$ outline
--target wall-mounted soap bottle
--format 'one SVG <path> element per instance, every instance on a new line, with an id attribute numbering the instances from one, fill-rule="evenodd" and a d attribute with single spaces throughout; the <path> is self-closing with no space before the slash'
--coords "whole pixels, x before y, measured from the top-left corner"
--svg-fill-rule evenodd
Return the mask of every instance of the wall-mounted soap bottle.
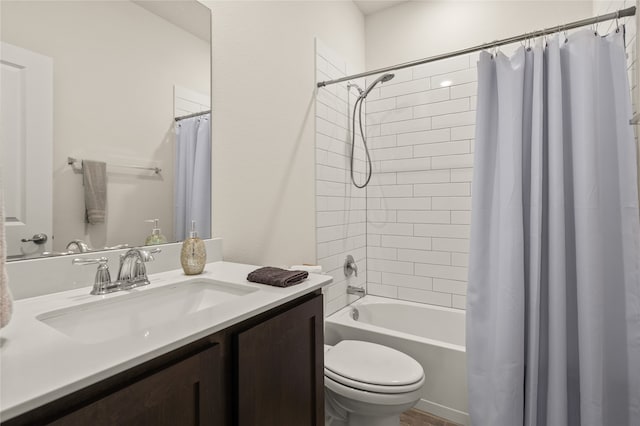
<path id="1" fill-rule="evenodd" d="M 152 233 L 147 237 L 145 241 L 145 245 L 151 245 L 162 244 L 167 243 L 167 239 L 161 232 L 159 225 L 159 219 L 149 219 L 144 222 L 154 223 Z"/>
<path id="2" fill-rule="evenodd" d="M 195 230 L 195 221 L 192 221 L 192 228 L 188 238 L 184 240 L 181 250 L 181 264 L 185 274 L 188 275 L 194 275 L 202 273 L 206 262 L 206 250 L 204 241 L 197 236 L 197 232 Z"/>

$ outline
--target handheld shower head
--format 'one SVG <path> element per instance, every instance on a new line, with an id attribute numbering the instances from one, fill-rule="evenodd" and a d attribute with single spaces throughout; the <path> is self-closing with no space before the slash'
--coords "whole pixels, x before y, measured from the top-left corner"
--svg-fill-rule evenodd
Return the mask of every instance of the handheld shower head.
<path id="1" fill-rule="evenodd" d="M 372 176 L 372 170 L 373 170 L 371 158 L 366 140 L 366 133 L 363 125 L 362 112 L 362 106 L 367 96 L 379 82 L 386 82 L 394 78 L 394 74 L 390 73 L 385 73 L 373 81 L 364 91 L 354 83 L 349 82 L 347 86 L 348 90 L 353 87 L 357 88 L 359 95 L 354 104 L 353 109 L 351 132 L 351 145 L 350 168 L 351 179 L 354 185 L 358 188 L 363 188 L 368 185 Z M 359 118 L 359 125 L 362 142 L 366 155 L 367 164 L 365 166 L 366 181 L 361 185 L 357 183 L 354 174 L 355 137 L 356 117 L 356 112 L 358 112 Z"/>
<path id="2" fill-rule="evenodd" d="M 358 85 L 354 83 L 348 82 L 347 86 L 347 90 L 349 90 L 353 87 L 355 87 L 356 88 L 358 92 L 358 96 L 362 95 L 364 92 Z"/>
<path id="3" fill-rule="evenodd" d="M 376 85 L 381 82 L 387 82 L 392 79 L 393 79 L 395 75 L 391 73 L 385 73 L 372 82 L 361 95 L 362 98 L 365 98 Z"/>

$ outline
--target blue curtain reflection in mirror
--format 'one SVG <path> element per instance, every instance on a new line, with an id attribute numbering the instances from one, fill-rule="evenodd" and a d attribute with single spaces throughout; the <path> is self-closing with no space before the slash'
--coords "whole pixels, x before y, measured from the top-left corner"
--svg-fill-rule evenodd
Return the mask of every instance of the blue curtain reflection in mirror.
<path id="1" fill-rule="evenodd" d="M 175 157 L 175 192 L 174 221 L 175 239 L 179 241 L 184 240 L 191 228 L 191 221 L 194 220 L 196 224 L 196 230 L 201 238 L 211 238 L 211 143 L 210 112 L 180 119 L 176 124 Z"/>

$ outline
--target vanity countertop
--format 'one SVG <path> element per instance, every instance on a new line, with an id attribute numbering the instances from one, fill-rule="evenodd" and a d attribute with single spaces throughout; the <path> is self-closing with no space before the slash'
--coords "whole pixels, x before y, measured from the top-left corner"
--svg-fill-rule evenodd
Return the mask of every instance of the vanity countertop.
<path id="1" fill-rule="evenodd" d="M 173 284 L 188 277 L 180 270 L 176 270 L 149 275 L 150 285 L 127 291 L 123 291 L 101 296 L 90 295 L 88 287 L 15 301 L 12 321 L 0 333 L 0 420 L 4 421 L 173 350 L 321 288 L 332 281 L 329 275 L 310 274 L 308 279 L 301 284 L 286 288 L 281 288 L 247 282 L 246 277 L 256 266 L 224 262 L 208 263 L 200 277 L 233 283 L 255 286 L 258 290 L 231 301 L 186 315 L 179 320 L 148 328 L 142 332 L 96 343 L 83 343 L 64 334 L 35 318 L 44 313 L 100 300 L 112 299 L 136 292 L 142 292 Z"/>

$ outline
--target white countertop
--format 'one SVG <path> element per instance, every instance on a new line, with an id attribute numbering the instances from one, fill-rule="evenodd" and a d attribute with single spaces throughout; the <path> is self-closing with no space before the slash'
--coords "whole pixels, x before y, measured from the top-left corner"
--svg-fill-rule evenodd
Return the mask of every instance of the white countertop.
<path id="1" fill-rule="evenodd" d="M 211 278 L 216 280 L 256 286 L 259 290 L 223 304 L 215 306 L 184 316 L 181 320 L 150 328 L 143 333 L 92 344 L 85 343 L 72 339 L 37 319 L 38 315 L 55 310 L 104 299 L 118 298 L 131 292 L 141 292 L 167 285 L 186 278 L 181 269 L 149 275 L 150 285 L 127 291 L 122 291 L 102 296 L 89 295 L 89 287 L 15 301 L 12 320 L 0 333 L 0 420 L 4 421 L 173 350 L 316 290 L 331 282 L 332 278 L 327 275 L 310 274 L 308 279 L 301 284 L 286 288 L 281 288 L 247 282 L 246 277 L 256 266 L 224 262 L 208 263 L 201 277 Z"/>

